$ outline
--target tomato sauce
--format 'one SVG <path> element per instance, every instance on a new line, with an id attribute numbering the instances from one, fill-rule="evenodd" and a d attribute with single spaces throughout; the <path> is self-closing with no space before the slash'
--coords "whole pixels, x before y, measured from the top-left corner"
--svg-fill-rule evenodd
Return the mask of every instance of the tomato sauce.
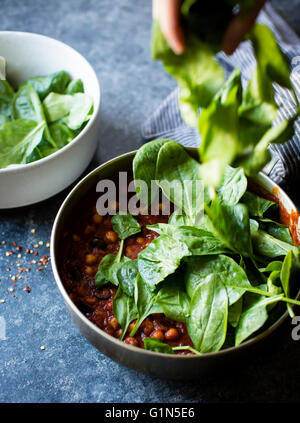
<path id="1" fill-rule="evenodd" d="M 100 262 L 106 254 L 115 254 L 119 251 L 120 240 L 112 228 L 110 215 L 102 216 L 98 215 L 94 206 L 96 202 L 92 199 L 85 203 L 84 212 L 74 209 L 74 216 L 67 224 L 67 228 L 63 235 L 63 244 L 61 251 L 60 273 L 65 287 L 71 299 L 85 316 L 97 326 L 108 334 L 116 338 L 120 337 L 122 330 L 113 313 L 113 299 L 118 288 L 110 283 L 98 289 L 95 286 L 95 276 Z M 130 324 L 123 341 L 128 344 L 143 348 L 145 338 L 150 337 L 162 340 L 173 347 L 186 345 L 193 346 L 185 324 L 181 322 L 177 322 L 167 318 L 162 314 L 153 314 L 144 320 L 134 337 L 128 336 L 136 321 Z M 138 215 L 137 219 L 141 227 L 141 232 L 126 239 L 124 246 L 124 254 L 131 259 L 136 259 L 138 255 L 158 234 L 146 228 L 146 226 L 158 223 L 167 223 L 170 215 Z M 176 354 L 190 354 L 190 351 L 176 351 Z"/>

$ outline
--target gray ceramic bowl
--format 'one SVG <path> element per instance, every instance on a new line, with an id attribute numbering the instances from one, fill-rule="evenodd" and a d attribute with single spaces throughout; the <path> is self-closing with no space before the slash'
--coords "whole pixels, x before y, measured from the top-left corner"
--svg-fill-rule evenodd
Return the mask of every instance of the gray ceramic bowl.
<path id="1" fill-rule="evenodd" d="M 237 359 L 246 359 L 247 355 L 257 349 L 259 344 L 279 327 L 287 317 L 286 312 L 273 324 L 266 331 L 236 347 L 225 349 L 215 353 L 208 353 L 201 356 L 192 355 L 188 356 L 171 355 L 153 352 L 128 345 L 107 334 L 87 319 L 71 300 L 64 286 L 60 276 L 59 259 L 59 247 L 62 242 L 63 231 L 66 227 L 66 223 L 75 207 L 81 202 L 85 204 L 85 195 L 93 189 L 94 193 L 96 185 L 101 179 L 108 179 L 116 176 L 118 172 L 131 170 L 133 158 L 136 152 L 130 152 L 101 165 L 80 181 L 66 198 L 60 209 L 54 222 L 51 239 L 51 259 L 54 276 L 59 289 L 73 320 L 83 335 L 100 351 L 121 364 L 154 376 L 176 379 L 192 379 L 204 374 L 226 366 L 230 363 L 236 363 Z M 254 182 L 261 191 L 272 195 L 278 198 L 280 206 L 291 216 L 290 228 L 295 232 L 299 233 L 299 221 L 297 209 L 287 195 L 273 182 L 261 172 Z M 197 149 L 188 148 L 188 153 L 197 158 Z"/>

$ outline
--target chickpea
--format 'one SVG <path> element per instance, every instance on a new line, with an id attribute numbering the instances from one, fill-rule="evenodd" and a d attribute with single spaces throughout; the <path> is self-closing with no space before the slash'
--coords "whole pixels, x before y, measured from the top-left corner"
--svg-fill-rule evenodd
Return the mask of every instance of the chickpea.
<path id="1" fill-rule="evenodd" d="M 179 335 L 178 330 L 174 328 L 170 328 L 167 332 L 166 331 L 164 335 L 166 339 L 166 340 L 170 341 L 174 341 L 178 339 Z"/>
<path id="2" fill-rule="evenodd" d="M 84 232 L 85 234 L 89 234 L 95 231 L 95 227 L 90 225 L 87 225 Z"/>
<path id="3" fill-rule="evenodd" d="M 103 220 L 103 216 L 102 216 L 98 214 L 94 214 L 93 217 L 93 222 L 96 224 L 100 224 Z"/>
<path id="4" fill-rule="evenodd" d="M 105 240 L 110 243 L 114 243 L 118 240 L 118 236 L 117 233 L 111 230 L 105 232 Z"/>
<path id="5" fill-rule="evenodd" d="M 125 343 L 133 346 L 138 347 L 138 343 L 137 339 L 136 339 L 132 337 L 127 337 L 124 341 Z"/>
<path id="6" fill-rule="evenodd" d="M 112 328 L 116 330 L 119 326 L 119 324 L 116 318 L 116 317 L 113 316 L 110 320 L 110 322 L 109 322 L 112 327 Z"/>
<path id="7" fill-rule="evenodd" d="M 134 247 L 132 246 L 128 246 L 126 249 L 126 255 L 132 255 L 134 252 Z"/>
<path id="8" fill-rule="evenodd" d="M 91 254 L 87 254 L 85 258 L 85 261 L 87 265 L 92 265 L 96 263 L 97 261 L 97 257 L 95 255 Z"/>
<path id="9" fill-rule="evenodd" d="M 85 273 L 90 276 L 93 276 L 95 274 L 95 270 L 94 267 L 90 266 L 86 266 L 85 269 Z"/>
<path id="10" fill-rule="evenodd" d="M 152 332 L 150 336 L 152 338 L 159 339 L 157 340 L 163 341 L 164 339 L 164 335 L 162 331 L 160 330 L 156 330 Z"/>
<path id="11" fill-rule="evenodd" d="M 136 240 L 137 244 L 142 245 L 145 243 L 145 239 L 142 237 L 137 237 Z"/>
<path id="12" fill-rule="evenodd" d="M 152 322 L 150 321 L 144 321 L 142 324 L 144 334 L 147 336 L 149 336 L 151 332 L 152 332 L 154 328 Z"/>
<path id="13" fill-rule="evenodd" d="M 134 321 L 130 323 L 128 328 L 129 332 L 130 333 L 133 329 L 136 323 L 136 321 Z"/>

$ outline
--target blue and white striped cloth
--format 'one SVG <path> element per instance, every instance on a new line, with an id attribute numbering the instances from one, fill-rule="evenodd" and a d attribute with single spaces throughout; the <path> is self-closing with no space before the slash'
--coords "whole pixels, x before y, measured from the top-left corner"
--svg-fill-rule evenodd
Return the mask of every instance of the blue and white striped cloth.
<path id="1" fill-rule="evenodd" d="M 197 129 L 185 124 L 181 117 L 178 104 L 178 88 L 168 96 L 158 109 L 142 126 L 142 137 L 147 141 L 158 138 L 168 138 L 176 140 L 185 146 L 199 146 L 201 141 Z M 292 70 L 291 75 L 291 79 L 298 97 L 300 96 L 300 39 L 288 25 L 274 10 L 268 3 L 261 12 L 258 18 L 258 22 L 268 25 L 274 33 L 281 48 L 289 60 Z M 283 145 L 275 144 L 270 145 L 269 148 L 272 158 L 268 165 L 262 170 L 272 179 L 283 186 L 294 178 L 299 176 L 300 170 L 300 143 L 299 120 L 295 126 L 295 133 L 294 137 Z M 235 67 L 241 68 L 242 80 L 244 85 L 250 77 L 255 64 L 255 59 L 250 41 L 246 41 L 241 44 L 232 56 L 228 57 L 222 52 L 217 55 L 218 60 L 222 65 L 227 76 Z M 289 117 L 293 115 L 295 110 L 295 105 L 289 91 L 275 84 L 275 100 L 280 107 L 276 124 L 281 120 Z"/>

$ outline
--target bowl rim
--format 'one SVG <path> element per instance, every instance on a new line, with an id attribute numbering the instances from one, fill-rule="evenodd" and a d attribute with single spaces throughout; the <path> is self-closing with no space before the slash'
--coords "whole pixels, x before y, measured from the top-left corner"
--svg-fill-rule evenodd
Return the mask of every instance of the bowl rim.
<path id="1" fill-rule="evenodd" d="M 108 334 L 93 323 L 83 314 L 70 298 L 63 284 L 59 274 L 56 262 L 55 248 L 55 244 L 57 233 L 57 229 L 61 217 L 75 193 L 85 184 L 87 180 L 91 178 L 107 166 L 123 158 L 135 155 L 138 150 L 133 150 L 108 160 L 98 166 L 79 181 L 66 197 L 58 211 L 54 221 L 51 233 L 50 244 L 51 264 L 54 277 L 60 292 L 66 304 L 79 319 L 93 332 L 114 344 L 118 348 L 123 348 L 134 353 L 138 353 L 146 357 L 151 356 L 176 360 L 198 360 L 215 358 L 228 355 L 245 349 L 255 344 L 264 338 L 268 337 L 272 333 L 285 321 L 288 316 L 288 311 L 286 311 L 270 326 L 264 331 L 258 335 L 238 345 L 214 352 L 185 355 L 181 355 L 156 352 L 138 347 L 131 346 Z M 266 175 L 259 171 L 259 177 L 255 178 L 258 182 L 262 183 L 267 181 L 273 188 L 277 187 L 279 193 L 285 200 L 289 201 L 292 208 L 297 209 L 293 202 L 283 190 L 273 181 Z M 189 151 L 198 149 L 194 147 L 185 147 Z M 295 297 L 298 298 L 300 293 L 300 289 Z"/>
<path id="2" fill-rule="evenodd" d="M 97 88 L 93 94 L 93 113 L 82 131 L 72 140 L 65 146 L 59 149 L 55 152 L 45 157 L 30 163 L 24 164 L 17 164 L 4 168 L 0 168 L 0 174 L 13 174 L 22 173 L 24 170 L 39 167 L 45 163 L 54 159 L 61 154 L 67 151 L 88 132 L 90 128 L 98 118 L 100 108 L 102 99 L 100 83 L 97 75 L 94 69 L 90 63 L 79 51 L 67 44 L 55 38 L 38 33 L 19 31 L 0 31 L 0 35 L 11 35 L 13 34 L 24 37 L 32 37 L 37 39 L 39 38 L 53 43 L 68 50 L 73 54 L 78 55 L 81 59 L 89 68 L 95 79 Z"/>

